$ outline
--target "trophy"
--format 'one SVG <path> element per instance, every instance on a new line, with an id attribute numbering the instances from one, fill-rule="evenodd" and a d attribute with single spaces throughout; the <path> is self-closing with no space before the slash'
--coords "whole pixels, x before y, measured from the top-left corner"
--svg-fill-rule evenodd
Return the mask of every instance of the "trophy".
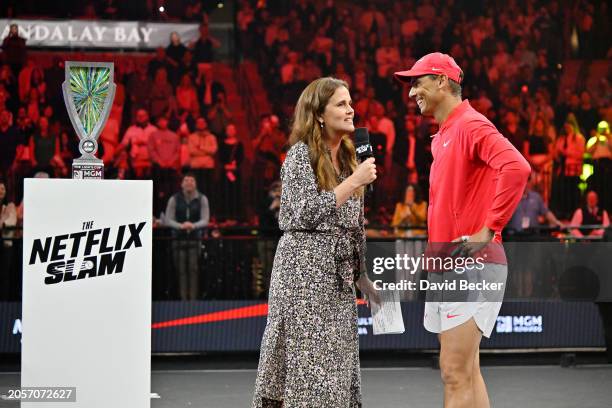
<path id="1" fill-rule="evenodd" d="M 113 81 L 114 75 L 114 63 L 82 62 L 67 61 L 65 65 L 65 81 L 62 86 L 64 99 L 71 122 L 80 140 L 79 150 L 82 156 L 72 162 L 72 179 L 103 179 L 104 169 L 103 161 L 95 157 L 98 146 L 97 140 L 109 116 L 115 93 L 116 86 Z"/>

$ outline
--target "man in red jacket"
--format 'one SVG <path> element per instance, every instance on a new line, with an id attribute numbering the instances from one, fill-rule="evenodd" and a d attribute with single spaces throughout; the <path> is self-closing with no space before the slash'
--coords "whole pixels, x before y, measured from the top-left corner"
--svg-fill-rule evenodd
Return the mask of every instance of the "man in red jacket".
<path id="1" fill-rule="evenodd" d="M 474 255 L 486 251 L 487 256 L 483 276 L 507 276 L 507 264 L 501 241 L 501 232 L 517 206 L 531 170 L 527 162 L 506 138 L 502 136 L 490 121 L 471 107 L 468 101 L 461 98 L 462 71 L 452 57 L 441 53 L 431 53 L 419 59 L 410 70 L 394 73 L 397 79 L 410 85 L 410 97 L 415 99 L 422 115 L 432 116 L 440 126 L 438 133 L 432 137 L 432 152 L 434 160 L 430 172 L 428 223 L 429 244 L 459 242 L 463 254 Z M 451 301 L 425 302 L 424 326 L 427 330 L 438 333 L 441 346 L 440 361 L 446 408 L 476 408 L 489 407 L 489 399 L 479 366 L 479 346 L 482 336 L 490 337 L 502 302 L 479 297 L 470 301 Z"/>

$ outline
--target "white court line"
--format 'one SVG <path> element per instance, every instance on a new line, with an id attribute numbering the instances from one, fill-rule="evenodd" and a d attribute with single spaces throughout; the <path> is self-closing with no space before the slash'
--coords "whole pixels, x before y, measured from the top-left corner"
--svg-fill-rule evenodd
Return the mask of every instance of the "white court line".
<path id="1" fill-rule="evenodd" d="M 236 373 L 257 372 L 257 369 L 196 369 L 192 370 L 186 369 L 180 370 L 152 370 L 152 374 L 170 374 L 193 373 Z M 506 366 L 483 366 L 482 369 L 489 370 L 493 369 L 496 370 L 500 369 L 507 370 L 530 369 L 548 369 L 552 368 L 565 369 L 559 365 L 555 364 L 553 365 L 528 365 Z M 431 367 L 368 367 L 360 369 L 363 371 L 382 372 L 387 371 L 410 371 L 433 370 Z M 576 369 L 601 368 L 612 369 L 612 365 L 608 364 L 579 364 L 573 368 Z M 19 375 L 21 372 L 0 372 L 0 375 Z"/>
<path id="2" fill-rule="evenodd" d="M 257 369 L 197 369 L 193 370 L 153 370 L 151 374 L 168 374 L 191 373 L 236 373 L 257 372 Z M 410 371 L 433 370 L 431 367 L 365 367 L 367 368 L 361 368 L 362 373 L 364 371 L 380 372 L 389 371 L 393 372 L 402 371 Z M 513 370 L 520 369 L 533 369 L 535 368 L 546 369 L 554 368 L 565 369 L 556 363 L 552 365 L 540 365 L 496 366 L 486 366 L 480 367 L 487 370 L 492 369 L 509 369 Z M 583 365 L 579 364 L 574 368 L 607 368 L 612 370 L 612 365 L 608 364 L 595 364 Z"/>

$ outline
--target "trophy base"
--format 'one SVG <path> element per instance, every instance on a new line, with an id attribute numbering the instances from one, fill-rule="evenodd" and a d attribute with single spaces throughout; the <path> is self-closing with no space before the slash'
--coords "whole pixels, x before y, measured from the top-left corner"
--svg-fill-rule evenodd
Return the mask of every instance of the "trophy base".
<path id="1" fill-rule="evenodd" d="M 81 161 L 75 160 L 72 164 L 72 179 L 104 179 L 104 165 L 102 161 Z"/>

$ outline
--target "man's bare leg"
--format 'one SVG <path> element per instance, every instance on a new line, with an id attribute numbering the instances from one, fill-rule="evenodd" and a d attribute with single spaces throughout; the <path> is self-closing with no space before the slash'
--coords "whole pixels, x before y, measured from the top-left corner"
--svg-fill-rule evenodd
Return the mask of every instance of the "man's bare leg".
<path id="1" fill-rule="evenodd" d="M 475 400 L 473 384 L 473 378 L 475 358 L 477 353 L 482 335 L 473 318 L 466 322 L 456 327 L 441 333 L 439 337 L 441 345 L 440 360 L 440 365 L 442 380 L 444 384 L 444 408 L 475 408 Z"/>
<path id="2" fill-rule="evenodd" d="M 480 370 L 479 355 L 479 348 L 478 348 L 475 355 L 473 367 L 472 382 L 473 386 L 474 398 L 474 408 L 490 408 L 490 404 L 488 395 L 485 383 Z"/>

